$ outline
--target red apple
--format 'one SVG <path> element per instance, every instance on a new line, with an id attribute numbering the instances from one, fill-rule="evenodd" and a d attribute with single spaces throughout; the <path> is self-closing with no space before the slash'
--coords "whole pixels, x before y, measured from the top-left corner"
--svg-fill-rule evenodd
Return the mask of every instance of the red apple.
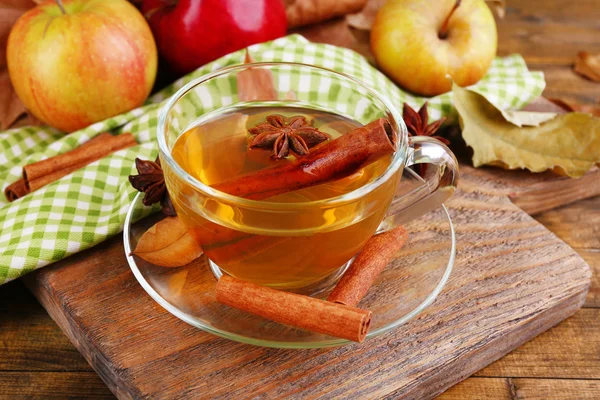
<path id="1" fill-rule="evenodd" d="M 157 52 L 150 28 L 141 13 L 126 0 L 64 0 L 55 2 L 47 1 L 28 11 L 17 20 L 10 33 L 7 46 L 7 59 L 9 74 L 17 95 L 35 116 L 46 123 L 61 130 L 69 132 L 83 128 L 93 123 L 130 110 L 143 104 L 151 90 L 156 76 Z"/>
<path id="2" fill-rule="evenodd" d="M 160 55 L 165 59 L 173 71 L 182 74 L 190 72 L 201 66 L 222 56 L 250 45 L 274 39 L 286 35 L 287 23 L 283 0 L 144 0 L 142 9 L 154 33 Z"/>
<path id="3" fill-rule="evenodd" d="M 383 71 L 402 87 L 418 94 L 430 96 L 450 91 L 451 87 L 447 74 L 460 86 L 466 86 L 476 83 L 485 75 L 496 53 L 497 45 L 497 35 L 495 22 L 492 13 L 483 0 L 389 0 L 377 13 L 371 34 L 371 48 L 379 68 Z"/>

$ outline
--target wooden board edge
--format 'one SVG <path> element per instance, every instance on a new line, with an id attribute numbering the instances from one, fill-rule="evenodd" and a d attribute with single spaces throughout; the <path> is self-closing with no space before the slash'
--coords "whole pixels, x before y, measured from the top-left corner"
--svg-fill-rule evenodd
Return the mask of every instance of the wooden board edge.
<path id="1" fill-rule="evenodd" d="M 510 200 L 529 215 L 534 215 L 570 204 L 577 201 L 600 195 L 600 169 L 589 173 L 578 179 L 563 179 L 550 182 L 543 182 L 508 194 Z"/>
<path id="2" fill-rule="evenodd" d="M 417 384 L 403 388 L 398 391 L 390 393 L 386 398 L 408 398 L 433 399 L 451 387 L 471 376 L 478 371 L 497 360 L 576 313 L 584 304 L 589 287 L 589 283 L 581 287 L 579 291 L 563 301 L 537 315 L 518 327 L 519 331 L 528 331 L 526 335 L 507 334 L 485 344 L 472 353 L 468 360 L 461 359 L 456 363 L 444 367 L 435 374 Z M 456 373 L 457 368 L 461 373 Z"/>
<path id="3" fill-rule="evenodd" d="M 68 322 L 78 326 L 77 319 L 72 317 L 68 311 L 64 312 L 58 304 L 54 301 L 50 295 L 53 291 L 49 285 L 45 284 L 44 280 L 39 278 L 40 274 L 35 273 L 31 273 L 21 278 L 27 288 L 44 308 L 54 321 L 92 368 L 116 397 L 120 399 L 132 399 L 139 398 L 143 395 L 137 392 L 137 389 L 127 384 L 128 380 L 126 371 L 109 371 L 108 367 L 110 363 L 91 343 L 78 340 Z M 56 266 L 49 266 L 48 268 L 53 268 Z M 57 267 L 62 267 L 62 265 L 57 265 Z"/>

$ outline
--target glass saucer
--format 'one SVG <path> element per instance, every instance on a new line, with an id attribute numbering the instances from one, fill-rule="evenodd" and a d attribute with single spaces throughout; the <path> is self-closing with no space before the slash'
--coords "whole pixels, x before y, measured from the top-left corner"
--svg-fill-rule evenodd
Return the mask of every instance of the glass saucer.
<path id="1" fill-rule="evenodd" d="M 205 331 L 228 339 L 255 345 L 279 348 L 317 348 L 337 346 L 353 343 L 347 340 L 301 330 L 270 321 L 218 303 L 215 298 L 216 279 L 205 256 L 186 266 L 177 268 L 167 268 L 154 265 L 134 256 L 129 255 L 143 233 L 151 226 L 162 218 L 162 214 L 155 214 L 134 224 L 131 223 L 143 211 L 142 194 L 137 194 L 126 217 L 124 229 L 124 247 L 128 262 L 137 280 L 150 296 L 169 312 L 184 321 Z M 367 340 L 396 328 L 416 316 L 432 303 L 446 284 L 454 263 L 455 253 L 455 232 L 446 207 L 442 206 L 404 225 L 409 233 L 409 241 L 386 268 L 358 307 L 372 311 L 373 316 Z M 414 180 L 414 172 L 405 169 L 403 180 Z M 332 287 L 315 294 L 319 298 L 326 298 Z"/>

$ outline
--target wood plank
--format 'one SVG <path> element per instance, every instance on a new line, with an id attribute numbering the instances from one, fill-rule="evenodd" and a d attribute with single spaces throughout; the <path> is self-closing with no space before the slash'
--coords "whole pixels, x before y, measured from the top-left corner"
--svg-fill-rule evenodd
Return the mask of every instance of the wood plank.
<path id="1" fill-rule="evenodd" d="M 556 210 L 549 211 L 535 218 L 541 223 L 547 227 L 561 239 L 575 249 L 600 250 L 600 197 L 595 197 L 566 206 Z"/>
<path id="2" fill-rule="evenodd" d="M 566 379 L 531 379 L 518 378 L 510 380 L 514 383 L 516 396 L 513 398 L 527 400 L 562 400 L 566 399 L 589 400 L 597 400 L 600 395 L 600 381 L 596 380 Z"/>
<path id="3" fill-rule="evenodd" d="M 0 346 L 2 356 L 0 358 L 0 371 L 92 371 L 90 366 L 30 293 L 27 292 L 21 281 L 15 281 L 0 287 Z"/>
<path id="4" fill-rule="evenodd" d="M 600 379 L 600 309 L 592 308 L 581 310 L 552 329 L 544 333 L 482 370 L 476 373 L 476 376 L 495 377 L 499 376 L 518 377 L 571 378 Z"/>
<path id="5" fill-rule="evenodd" d="M 584 50 L 595 52 L 600 52 L 600 42 L 597 37 L 597 33 L 600 26 L 598 22 L 598 2 L 594 0 L 579 0 L 571 2 L 566 6 L 562 3 L 557 1 L 537 0 L 507 0 L 506 18 L 498 21 L 499 51 L 501 55 L 517 53 L 522 54 L 529 64 L 551 64 L 568 66 L 572 65 L 577 51 Z"/>
<path id="6" fill-rule="evenodd" d="M 577 103 L 599 104 L 600 100 L 600 94 L 598 88 L 598 84 L 590 81 L 580 76 L 574 72 L 570 66 L 560 67 L 549 67 L 531 63 L 527 66 L 532 70 L 540 70 L 544 72 L 547 84 L 546 88 L 543 95 L 550 98 L 560 98 L 566 101 L 571 101 Z"/>
<path id="7" fill-rule="evenodd" d="M 471 377 L 457 384 L 446 391 L 436 398 L 436 400 L 487 400 L 491 399 L 498 400 L 512 400 L 514 395 L 511 391 L 511 383 L 509 378 L 491 378 Z"/>
<path id="8" fill-rule="evenodd" d="M 596 380 L 570 379 L 541 379 L 519 378 L 485 378 L 471 377 L 449 389 L 437 398 L 437 400 L 487 400 L 491 399 L 498 400 L 558 400 L 575 399 L 580 400 L 590 399 L 597 400 L 600 392 L 600 381 Z"/>
<path id="9" fill-rule="evenodd" d="M 600 250 L 586 250 L 578 249 L 577 251 L 589 265 L 592 271 L 592 279 L 589 292 L 588 293 L 584 307 L 589 307 L 600 308 Z"/>
<path id="10" fill-rule="evenodd" d="M 457 262 L 451 279 L 435 303 L 416 319 L 398 329 L 364 344 L 331 349 L 293 351 L 258 348 L 227 341 L 199 331 L 166 313 L 146 295 L 131 275 L 125 262 L 120 238 L 116 238 L 28 276 L 27 282 L 40 301 L 118 397 L 170 397 L 177 393 L 184 396 L 238 397 L 248 393 L 266 397 L 377 396 L 431 398 L 572 314 L 583 304 L 589 281 L 589 268 L 571 249 L 506 198 L 479 192 L 460 191 L 448 204 L 456 226 L 458 246 Z M 475 187 L 466 173 L 462 178 L 465 187 Z"/>
<path id="11" fill-rule="evenodd" d="M 461 174 L 468 174 L 469 180 L 460 184 L 466 190 L 473 191 L 477 190 L 490 195 L 501 196 L 508 196 L 514 204 L 530 215 L 534 215 L 560 207 L 584 199 L 600 196 L 600 169 L 594 168 L 580 179 L 574 179 L 558 176 L 552 172 L 534 173 L 524 170 L 506 170 L 495 167 L 485 167 L 475 168 L 464 162 L 460 164 Z M 588 211 L 594 213 L 596 209 L 593 205 Z"/>
<path id="12" fill-rule="evenodd" d="M 114 399 L 114 395 L 110 392 L 106 386 L 94 372 L 73 372 L 19 371 L 17 372 L 4 372 L 0 373 L 0 399 L 12 400 L 21 399 L 30 399 L 34 398 L 41 399 Z"/>

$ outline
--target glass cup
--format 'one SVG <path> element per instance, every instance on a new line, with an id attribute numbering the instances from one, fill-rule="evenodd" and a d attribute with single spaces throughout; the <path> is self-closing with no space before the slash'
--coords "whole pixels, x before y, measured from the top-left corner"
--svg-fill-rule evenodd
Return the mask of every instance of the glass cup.
<path id="1" fill-rule="evenodd" d="M 452 152 L 437 140 L 427 137 L 409 137 L 400 113 L 390 101 L 356 79 L 334 71 L 310 65 L 282 62 L 245 64 L 220 69 L 188 83 L 167 101 L 159 115 L 158 128 L 159 152 L 167 187 L 180 219 L 203 249 L 215 274 L 226 273 L 244 280 L 287 290 L 312 291 L 328 285 L 337 279 L 372 235 L 388 230 L 416 218 L 440 205 L 453 194 L 457 182 L 458 164 Z M 285 107 L 334 113 L 366 125 L 377 118 L 385 118 L 397 134 L 397 150 L 390 158 L 389 165 L 364 185 L 336 196 L 320 200 L 288 203 L 265 200 L 250 200 L 215 190 L 188 173 L 173 159 L 172 150 L 178 137 L 200 121 L 209 120 L 224 113 L 244 111 L 256 107 Z M 240 101 L 237 91 L 238 76 L 248 71 L 273 77 L 278 98 L 271 100 Z M 418 186 L 400 181 L 404 167 L 421 163 L 428 163 L 424 183 Z"/>

